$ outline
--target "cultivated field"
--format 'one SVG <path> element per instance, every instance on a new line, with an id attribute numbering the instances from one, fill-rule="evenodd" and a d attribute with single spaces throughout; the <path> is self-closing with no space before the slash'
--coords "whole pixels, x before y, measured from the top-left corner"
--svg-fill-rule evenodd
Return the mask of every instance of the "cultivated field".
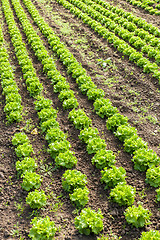
<path id="1" fill-rule="evenodd" d="M 160 239 L 160 202 L 160 69 L 160 5 L 158 0 L 148 1 L 148 5 L 145 1 L 86 0 L 0 0 L 0 142 L 0 239 L 37 240 L 51 239 L 64 240 L 113 240 L 120 239 L 125 240 L 152 239 L 145 232 L 154 235 L 153 240 Z M 35 217 L 44 219 L 48 216 L 54 222 L 51 233 L 42 225 L 43 238 L 39 237 L 31 222 Z M 130 215 L 127 219 L 127 212 L 128 206 L 142 206 L 145 217 L 141 210 L 137 211 L 134 221 Z M 88 214 L 85 220 L 80 222 L 78 217 L 83 213 L 83 209 L 94 210 L 92 218 Z M 36 200 L 27 197 L 36 190 L 43 192 L 43 201 L 39 195 Z M 118 185 L 123 189 L 118 193 L 114 192 Z M 98 211 L 103 218 L 94 219 Z M 126 186 L 130 188 L 125 191 Z M 71 172 L 74 176 L 70 177 Z"/>

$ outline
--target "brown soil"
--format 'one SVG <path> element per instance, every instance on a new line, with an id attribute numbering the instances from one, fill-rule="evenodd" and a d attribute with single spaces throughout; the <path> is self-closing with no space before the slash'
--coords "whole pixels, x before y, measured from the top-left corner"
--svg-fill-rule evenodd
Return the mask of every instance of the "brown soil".
<path id="1" fill-rule="evenodd" d="M 128 117 L 131 125 L 136 127 L 140 136 L 147 142 L 149 147 L 160 154 L 159 107 L 160 99 L 158 82 L 148 74 L 144 74 L 141 69 L 137 67 L 126 58 L 116 51 L 107 41 L 102 39 L 93 31 L 55 1 L 48 1 L 40 3 L 40 0 L 32 1 L 48 23 L 69 49 L 83 66 L 97 86 L 105 91 L 106 95 L 122 114 Z M 51 196 L 46 207 L 38 212 L 39 216 L 44 216 L 49 215 L 59 229 L 56 234 L 55 239 L 60 240 L 98 239 L 93 235 L 87 237 L 78 233 L 74 226 L 75 208 L 71 203 L 68 195 L 63 189 L 61 183 L 62 175 L 65 170 L 54 170 L 54 162 L 46 151 L 47 145 L 43 135 L 39 130 L 39 124 L 37 115 L 34 109 L 34 99 L 30 97 L 26 89 L 24 80 L 22 76 L 21 70 L 15 56 L 4 15 L 2 13 L 3 30 L 11 63 L 15 72 L 15 79 L 19 87 L 22 98 L 22 103 L 24 107 L 23 121 L 18 124 L 6 125 L 6 119 L 3 110 L 5 104 L 5 100 L 2 94 L 2 89 L 0 84 L 0 151 L 1 155 L 0 162 L 0 212 L 1 216 L 0 227 L 0 239 L 29 239 L 28 234 L 31 226 L 30 222 L 36 213 L 29 208 L 25 202 L 27 194 L 21 187 L 21 179 L 17 179 L 15 167 L 16 157 L 11 141 L 13 134 L 23 128 L 30 140 L 35 152 L 39 165 L 38 171 L 43 177 L 43 183 L 41 187 L 46 193 Z M 44 87 L 44 96 L 53 100 L 53 107 L 58 109 L 58 121 L 62 130 L 68 133 L 68 139 L 77 158 L 78 162 L 76 169 L 87 175 L 90 201 L 87 205 L 96 210 L 100 208 L 103 214 L 104 229 L 101 234 L 112 237 L 112 233 L 118 236 L 121 236 L 123 240 L 131 240 L 139 238 L 142 231 L 146 231 L 150 229 L 160 229 L 160 225 L 159 221 L 160 217 L 160 204 L 155 202 L 155 190 L 145 183 L 145 174 L 134 170 L 130 155 L 125 152 L 122 144 L 111 132 L 106 129 L 106 120 L 99 118 L 93 110 L 93 103 L 87 100 L 87 97 L 81 94 L 74 80 L 66 74 L 66 70 L 50 49 L 46 39 L 41 34 L 28 13 L 24 5 L 22 4 L 33 26 L 43 41 L 50 54 L 54 55 L 58 70 L 66 77 L 75 93 L 80 106 L 92 120 L 93 126 L 97 127 L 102 137 L 106 140 L 108 149 L 112 150 L 116 154 L 117 166 L 123 166 L 127 174 L 127 183 L 135 187 L 137 191 L 135 203 L 142 202 L 144 207 L 149 209 L 152 213 L 151 221 L 150 225 L 141 229 L 133 228 L 126 223 L 124 216 L 125 207 L 120 207 L 116 204 L 108 200 L 109 195 L 109 191 L 104 190 L 104 185 L 100 183 L 101 173 L 91 163 L 91 156 L 87 153 L 85 144 L 80 141 L 78 137 L 79 133 L 68 120 L 68 111 L 64 111 L 58 99 L 58 95 L 53 93 L 53 88 L 49 81 L 43 73 L 41 64 L 36 58 L 31 48 L 28 44 L 20 23 L 14 14 L 15 18 L 20 30 L 38 76 Z M 158 18 L 146 14 L 138 9 L 134 10 L 135 14 L 144 18 L 157 26 L 159 25 Z M 110 57 L 113 64 L 107 69 L 99 65 L 97 59 L 104 61 Z M 131 12 L 134 8 L 124 1 L 118 3 L 123 7 L 127 6 Z M 38 134 L 31 134 L 36 127 L 38 130 Z"/>

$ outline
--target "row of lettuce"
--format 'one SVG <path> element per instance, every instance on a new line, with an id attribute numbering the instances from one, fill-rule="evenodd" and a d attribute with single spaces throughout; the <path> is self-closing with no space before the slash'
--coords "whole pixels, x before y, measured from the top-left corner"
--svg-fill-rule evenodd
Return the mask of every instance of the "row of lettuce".
<path id="1" fill-rule="evenodd" d="M 77 113 L 74 109 L 74 114 L 76 114 L 76 118 L 77 118 Z M 80 126 L 79 123 L 77 128 L 81 128 L 83 126 Z M 75 120 L 73 117 L 73 122 Z M 78 122 L 76 121 L 75 121 L 76 123 Z M 71 116 L 73 115 L 72 113 Z M 73 112 L 73 111 L 72 110 L 72 112 Z M 78 119 L 76 119 L 76 120 L 77 120 Z M 87 122 L 87 124 L 88 124 L 88 123 Z"/>
<path id="2" fill-rule="evenodd" d="M 158 65 L 160 62 L 160 42 L 159 38 L 158 38 L 153 35 L 148 33 L 148 31 L 142 31 L 139 27 L 138 29 L 134 23 L 130 23 L 124 18 L 113 12 L 109 10 L 104 8 L 101 4 L 96 4 L 95 1 L 89 0 L 74 1 L 70 0 L 71 3 L 75 4 L 82 9 L 85 9 L 85 13 L 86 11 L 86 5 L 87 7 L 87 13 L 89 13 L 92 17 L 93 18 L 98 21 L 107 28 L 111 31 L 113 32 L 121 38 L 126 41 L 131 45 L 137 50 L 141 51 L 142 53 L 146 53 L 148 57 L 155 60 Z"/>
<path id="3" fill-rule="evenodd" d="M 156 160 L 155 162 L 158 161 L 158 162 L 154 164 L 158 165 L 159 161 L 159 159 L 155 153 L 153 155 L 154 155 Z M 79 114 L 77 117 L 77 112 L 74 110 L 71 111 L 75 113 L 73 114 L 76 114 L 76 118 L 78 117 L 79 119 Z M 66 53 L 65 52 L 65 51 L 64 47 L 62 47 L 62 44 L 61 46 L 63 49 L 62 50 L 60 53 Z M 75 71 L 73 76 L 73 71 L 72 73 L 72 77 L 75 78 L 77 77 L 75 76 L 76 72 Z M 44 25 L 42 25 L 42 23 L 41 21 L 41 26 L 44 26 L 42 27 L 43 29 L 43 33 L 45 30 Z M 70 55 L 71 56 L 67 56 L 69 57 L 66 59 L 70 61 L 71 57 L 74 57 Z M 77 123 L 77 119 L 72 118 L 74 119 L 72 120 L 76 122 L 74 123 Z M 145 145 L 145 146 L 147 145 L 143 143 L 142 146 L 140 143 L 141 147 L 137 147 L 140 148 Z M 52 40 L 52 43 L 53 45 L 53 37 L 52 39 L 51 40 L 51 36 L 50 37 L 51 41 Z M 63 61 L 65 61 L 64 56 L 64 54 L 63 55 Z M 149 151 L 151 154 L 152 155 L 153 151 Z M 37 23 L 39 19 L 37 16 Z M 57 46 L 56 46 L 55 47 L 57 51 Z M 82 71 L 84 69 L 81 69 L 81 73 Z M 30 12 L 33 14 L 33 11 Z M 68 63 L 67 65 L 69 66 Z M 78 72 L 77 74 L 79 74 Z M 57 45 L 57 42 L 56 44 Z M 88 146 L 87 147 L 88 149 Z M 134 152 L 134 149 L 133 150 Z M 147 157 L 146 158 L 147 160 Z M 151 161 L 152 163 L 152 160 Z"/>
<path id="4" fill-rule="evenodd" d="M 154 1 L 152 0 L 142 0 L 144 1 L 138 0 L 125 0 L 134 6 L 136 6 L 144 9 L 148 12 L 153 15 L 160 15 L 160 4 L 158 4 L 159 2 L 159 0 Z"/>
<path id="5" fill-rule="evenodd" d="M 93 232 L 95 231 L 92 229 L 87 230 L 85 229 L 81 229 L 80 223 L 84 221 L 81 220 L 85 220 L 83 218 L 85 218 L 86 214 L 85 211 L 90 211 L 86 209 L 85 209 L 81 211 L 81 216 L 80 216 L 76 218 L 75 222 L 79 222 L 76 224 L 78 224 L 77 229 L 79 225 L 79 230 L 82 232 L 89 234 L 89 232 L 87 232 L 92 230 Z M 83 120 L 81 125 L 81 121 L 80 120 L 78 125 L 75 126 L 79 126 L 76 128 L 82 129 L 82 128 L 87 126 L 88 127 L 91 122 L 86 117 L 86 115 L 84 119 L 84 114 L 81 114 L 79 115 L 83 117 L 81 119 Z M 71 177 L 70 176 L 67 184 L 67 176 L 71 175 L 69 173 L 75 172 L 75 169 L 74 171 L 68 170 L 67 174 L 62 177 L 64 178 L 63 185 L 65 186 L 67 185 L 66 189 L 70 188 L 69 189 L 69 192 L 71 187 L 69 182 Z M 78 115 L 77 117 L 77 112 L 79 111 L 80 114 L 80 110 L 77 111 L 74 109 L 73 109 L 69 116 L 70 119 L 77 124 L 79 117 Z M 50 152 L 52 157 L 55 158 L 57 154 L 57 151 L 53 150 L 50 148 L 49 147 L 49 152 Z M 94 230 L 100 232 L 99 231 L 103 228 L 102 227 L 102 222 L 100 221 L 101 224 L 100 225 L 98 230 Z M 46 138 L 49 139 L 49 142 L 51 141 L 51 138 L 53 138 L 48 136 L 51 134 L 46 135 Z M 92 147 L 92 143 L 91 145 L 91 153 L 95 151 L 98 152 Z M 53 132 L 55 133 L 50 135 L 54 135 L 53 136 L 54 139 L 56 135 L 57 137 L 57 133 Z M 88 120 L 84 122 L 86 125 L 83 124 L 85 118 Z M 82 175 L 81 178 L 80 183 L 83 182 L 82 179 Z M 88 129 L 84 129 L 86 131 L 88 132 Z M 78 177 L 72 177 L 75 179 Z M 41 106 L 44 104 L 40 104 Z M 48 113 L 47 111 L 47 115 L 48 117 Z M 81 135 L 82 136 L 83 136 L 82 132 Z M 74 189 L 73 185 L 72 188 Z M 50 109 L 49 107 L 48 111 Z M 70 181 L 73 182 L 73 181 L 74 180 Z M 149 211 L 147 210 L 146 210 L 147 212 Z M 149 212 L 148 215 L 150 215 Z M 32 36 L 31 32 L 30 33 Z M 55 138 L 54 141 L 55 143 Z M 145 221 L 146 223 L 146 218 Z M 98 214 L 100 214 L 99 212 Z M 97 233 L 96 231 L 95 233 Z M 60 92 L 61 94 L 61 91 Z M 102 141 L 101 142 L 102 144 Z M 103 147 L 102 148 L 103 150 Z M 142 212 L 142 209 L 141 210 Z M 82 216 L 83 214 L 83 217 Z M 148 217 L 149 219 L 149 216 Z"/>
<path id="6" fill-rule="evenodd" d="M 143 68 L 143 72 L 152 74 L 152 76 L 158 79 L 160 84 L 160 75 L 159 66 L 154 62 L 149 61 L 148 58 L 144 57 L 142 52 L 139 52 L 128 44 L 125 40 L 121 39 L 123 34 L 123 38 L 128 38 L 128 36 L 133 33 L 130 33 L 130 32 L 126 34 L 124 33 L 128 30 L 124 29 L 121 33 L 121 30 L 119 33 L 119 30 L 120 26 L 116 28 L 116 24 L 111 25 L 111 28 L 113 25 L 113 30 L 111 31 L 100 23 L 99 21 L 103 21 L 104 16 L 94 10 L 94 9 L 90 10 L 91 7 L 89 7 L 85 4 L 80 1 L 75 1 L 69 0 L 74 4 L 72 4 L 65 0 L 57 0 L 57 2 L 61 4 L 66 8 L 70 10 L 70 12 L 77 16 L 78 18 L 82 19 L 83 22 L 87 24 L 93 29 L 101 36 L 106 39 L 107 39 L 108 43 L 113 44 L 113 45 L 118 51 L 122 53 L 129 58 L 129 60 L 133 62 L 138 66 L 142 68 Z M 143 45 L 143 40 L 139 40 L 139 37 L 133 36 L 132 37 L 132 43 L 138 48 Z M 159 61 L 160 54 L 157 55 L 157 51 L 153 53 L 151 53 L 149 49 L 155 49 L 151 46 L 145 45 L 144 48 L 144 52 L 150 52 L 150 55 L 154 55 L 155 53 L 157 56 L 157 60 L 155 61 Z M 118 31 L 120 36 L 121 37 L 116 36 L 115 32 L 113 31 Z M 99 19 L 98 21 L 92 18 Z M 78 6 L 78 8 L 74 6 L 74 5 Z"/>
<path id="7" fill-rule="evenodd" d="M 21 132 L 15 134 L 12 138 L 12 144 L 14 145 L 16 154 L 18 159 L 16 163 L 17 176 L 21 178 L 22 182 L 21 186 L 25 191 L 29 192 L 26 198 L 26 203 L 29 204 L 32 209 L 39 209 L 45 206 L 47 201 L 47 196 L 43 190 L 37 190 L 40 188 L 42 181 L 42 176 L 36 173 L 36 170 L 38 166 L 36 159 L 32 156 L 34 153 L 33 147 L 30 143 L 29 139 L 25 133 Z M 22 39 L 17 27 L 16 26 L 12 15 L 7 2 L 3 6 L 3 8 L 7 22 L 8 22 L 9 32 L 12 33 L 12 41 L 15 51 L 19 48 L 21 54 L 18 54 L 18 50 L 16 53 L 17 59 L 22 62 L 20 66 L 25 68 L 26 63 L 28 63 L 29 58 L 26 51 L 25 46 L 22 41 Z M 57 229 L 54 222 L 49 220 L 51 219 L 47 216 L 44 218 L 39 218 L 35 217 L 32 221 L 32 227 L 30 230 L 29 236 L 33 239 L 46 235 L 48 239 L 53 236 L 54 236 Z M 15 84 L 14 83 L 13 89 L 15 89 L 12 94 L 13 96 L 12 100 L 14 101 L 14 97 L 18 97 L 18 99 L 21 99 Z M 11 121 L 7 118 L 10 123 L 14 121 L 19 122 L 22 118 L 21 114 L 19 119 L 15 118 Z M 36 96 L 36 92 L 32 89 L 29 94 Z M 4 43 L 3 35 L 1 30 L 1 39 Z M 38 232 L 41 227 L 44 230 L 40 233 Z M 3 77 L 1 77 L 1 85 L 3 82 Z M 32 67 L 32 63 L 30 60 L 30 66 Z M 18 56 L 21 56 L 21 59 L 18 59 Z M 9 56 L 5 54 L 5 58 Z M 32 71 L 35 69 L 31 68 L 30 70 Z M 14 113 L 14 109 L 12 109 L 12 113 Z M 37 91 L 36 90 L 37 94 L 41 91 Z M 9 87 L 13 85 L 10 83 Z M 26 72 L 24 72 L 23 77 Z M 29 67 L 28 70 L 29 72 Z"/>
<path id="8" fill-rule="evenodd" d="M 49 152 L 53 159 L 55 159 L 55 165 L 58 167 L 62 166 L 67 168 L 71 168 L 77 163 L 77 159 L 73 156 L 74 152 L 70 151 L 71 146 L 69 142 L 66 140 L 67 136 L 60 130 L 58 122 L 54 119 L 57 117 L 56 109 L 55 111 L 52 107 L 52 101 L 43 97 L 43 96 L 38 93 L 33 95 L 37 99 L 35 102 L 35 110 L 38 111 L 38 116 L 40 120 L 40 125 L 42 132 L 46 133 L 45 137 L 48 142 L 49 146 L 48 152 Z M 33 153 L 33 149 L 29 142 L 27 136 L 23 133 L 18 133 L 13 137 L 12 142 L 15 147 L 16 154 L 20 159 L 16 164 L 16 169 L 18 173 L 23 180 L 22 184 L 22 188 L 27 191 L 33 190 L 35 188 L 37 189 L 33 192 L 30 192 L 27 197 L 26 201 L 32 209 L 40 208 L 46 205 L 46 196 L 43 191 L 36 190 L 41 186 L 42 178 L 35 171 L 37 165 L 36 164 L 34 159 L 29 156 Z M 83 207 L 88 201 L 88 196 L 89 192 L 86 186 L 87 181 L 86 179 L 86 175 L 76 170 L 67 170 L 63 176 L 62 181 L 62 185 L 65 190 L 71 192 L 70 198 L 74 205 L 79 208 Z M 45 235 L 45 239 L 49 239 L 54 236 L 57 229 L 53 221 L 50 221 L 48 216 L 45 218 L 39 218 L 35 217 L 32 221 L 32 227 L 30 231 L 29 235 L 32 239 L 44 237 Z M 80 232 L 82 222 L 81 218 L 85 218 L 88 229 L 87 233 L 89 234 L 90 228 L 96 234 L 103 229 L 102 215 L 100 209 L 97 214 L 94 210 L 87 208 L 82 211 L 80 217 L 75 218 L 75 225 Z M 16 30 L 15 35 L 19 37 L 19 47 L 22 43 L 22 38 L 20 41 L 20 32 L 18 35 L 18 30 L 16 27 L 15 22 L 13 22 L 13 16 L 8 2 L 2 1 L 3 8 L 8 25 L 8 26 L 15 25 L 14 27 Z M 49 58 L 48 54 L 46 50 L 46 55 L 41 59 L 45 61 Z M 39 227 L 43 227 L 43 231 L 39 232 Z M 31 30 L 29 36 L 33 36 Z M 24 56 L 28 56 L 26 51 Z M 11 39 L 14 44 L 14 40 L 11 37 Z M 32 66 L 32 70 L 34 70 L 33 65 Z M 57 70 L 54 71 L 58 74 Z M 98 227 L 98 221 L 100 222 Z M 24 48 L 26 46 L 23 44 Z"/>
<path id="9" fill-rule="evenodd" d="M 9 59 L 6 48 L 4 42 L 2 30 L 0 25 L 0 71 L 1 85 L 3 90 L 2 94 L 5 95 L 5 103 L 4 112 L 6 113 L 6 117 L 8 122 L 11 123 L 15 121 L 19 122 L 22 118 L 22 110 L 23 108 L 21 102 L 21 97 L 17 90 L 19 90 L 17 85 L 14 79 L 14 75 L 13 70 L 10 64 Z"/>
<path id="10" fill-rule="evenodd" d="M 47 132 L 45 137 L 49 144 L 49 147 L 48 151 L 53 159 L 55 159 L 55 164 L 57 167 L 62 166 L 67 168 L 71 168 L 77 163 L 77 159 L 73 155 L 73 153 L 69 149 L 71 146 L 69 142 L 66 139 L 67 136 L 58 128 L 58 123 L 54 120 L 55 112 L 51 111 L 51 101 L 43 98 L 39 96 L 35 103 L 36 107 L 34 108 L 38 111 L 38 114 L 40 121 L 42 132 Z M 63 176 L 62 181 L 63 188 L 67 191 L 73 193 L 69 195 L 71 200 L 77 207 L 83 207 L 88 201 L 88 196 L 89 192 L 85 184 L 87 183 L 86 176 L 79 171 L 75 170 L 67 170 Z M 100 209 L 97 214 L 93 209 L 87 208 L 82 210 L 80 217 L 75 218 L 75 225 L 82 234 L 81 226 L 82 222 L 81 218 L 85 218 L 86 223 L 88 228 L 87 232 L 85 232 L 89 234 L 91 230 L 96 234 L 103 229 L 103 222 L 100 220 L 103 218 Z M 46 54 L 42 59 L 49 57 L 46 50 Z M 31 29 L 30 30 L 30 34 L 28 35 L 33 37 Z M 31 230 L 29 237 L 33 237 L 31 233 L 34 232 Z M 57 77 L 58 71 L 55 70 L 56 77 Z M 64 89 L 59 89 L 60 94 Z M 31 222 L 35 225 L 35 219 Z M 9 10 L 9 5 L 5 4 Z M 63 77 L 60 74 L 59 77 Z M 99 220 L 99 226 L 97 225 Z M 83 230 L 84 232 L 87 230 Z M 53 65 L 52 68 L 53 71 Z"/>
<path id="11" fill-rule="evenodd" d="M 55 35 L 52 29 L 44 22 L 43 18 L 40 17 L 38 12 L 31 2 L 28 0 L 24 0 L 24 1 L 36 23 L 39 25 L 41 31 L 47 38 L 52 48 L 57 54 L 62 62 L 67 68 L 67 72 L 72 74 L 72 76 L 76 81 L 82 93 L 87 95 L 89 100 L 94 101 L 93 105 L 96 112 L 101 118 L 108 118 L 106 123 L 107 129 L 111 130 L 118 137 L 120 141 L 124 142 L 124 148 L 126 152 L 133 154 L 133 159 L 135 170 L 146 171 L 150 172 L 148 168 L 154 167 L 158 165 L 160 160 L 156 153 L 152 150 L 147 148 L 147 143 L 142 140 L 137 134 L 137 130 L 129 125 L 127 117 L 125 117 L 119 113 L 117 108 L 113 107 L 109 99 L 105 99 L 103 90 L 97 88 L 89 76 L 88 76 L 83 68 L 65 46 L 61 43 L 59 38 Z M 79 112 L 83 110 L 72 110 L 69 115 L 69 117 L 73 122 L 76 128 L 80 128 L 79 123 L 77 123 L 77 119 L 80 119 Z M 156 179 L 158 178 L 159 166 L 155 170 L 155 175 L 157 175 Z M 91 123 L 87 119 L 87 127 Z M 72 112 L 77 118 L 71 116 Z M 151 175 L 147 173 L 147 178 L 151 178 L 148 176 Z M 103 164 L 101 168 L 105 167 Z M 148 181 L 153 185 L 151 181 Z"/>
<path id="12" fill-rule="evenodd" d="M 145 34 L 147 39 L 148 33 L 152 34 L 157 37 L 160 37 L 160 32 L 159 28 L 155 26 L 151 23 L 148 23 L 146 20 L 136 16 L 133 12 L 129 12 L 124 9 L 114 5 L 110 4 L 110 3 L 103 0 L 94 0 L 92 1 L 104 7 L 105 11 L 108 10 L 108 14 L 110 14 L 113 19 L 117 17 L 121 17 L 123 23 L 124 22 L 127 24 L 124 24 L 124 28 L 126 28 L 131 31 L 135 31 L 135 35 L 139 28 L 142 32 L 144 36 Z M 126 26 L 129 25 L 128 27 Z M 145 35 L 144 38 L 145 40 Z M 144 31 L 146 32 L 143 32 Z"/>
<path id="13" fill-rule="evenodd" d="M 47 197 L 44 191 L 39 189 L 43 180 L 41 175 L 37 174 L 36 170 L 38 166 L 36 160 L 33 156 L 34 152 L 32 145 L 30 143 L 29 139 L 25 133 L 21 132 L 15 134 L 12 138 L 12 144 L 14 145 L 16 154 L 18 159 L 16 163 L 16 168 L 18 176 L 22 179 L 21 188 L 28 192 L 28 194 L 26 198 L 26 203 L 33 209 L 39 209 L 46 206 L 47 201 Z M 47 239 L 52 236 L 54 236 L 57 229 L 55 225 L 54 221 L 50 221 L 50 219 L 47 215 L 45 218 L 40 217 L 40 218 L 34 217 L 31 222 L 32 223 L 32 227 L 30 230 L 29 236 L 33 239 L 39 238 L 43 235 L 48 237 Z M 41 233 L 38 232 L 41 227 L 42 229 Z M 33 155 L 32 157 L 30 156 Z"/>

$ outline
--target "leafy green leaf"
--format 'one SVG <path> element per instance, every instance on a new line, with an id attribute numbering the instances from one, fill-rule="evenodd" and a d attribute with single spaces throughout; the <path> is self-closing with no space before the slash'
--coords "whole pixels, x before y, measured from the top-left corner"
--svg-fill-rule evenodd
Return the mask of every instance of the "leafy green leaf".
<path id="1" fill-rule="evenodd" d="M 28 157 L 25 158 L 21 161 L 17 161 L 16 164 L 16 169 L 17 171 L 19 176 L 24 174 L 26 171 L 30 172 L 34 172 L 37 167 L 37 165 L 35 161 L 35 159 Z"/>
<path id="2" fill-rule="evenodd" d="M 85 174 L 83 174 L 79 171 L 75 169 L 73 170 L 66 170 L 64 174 L 63 173 L 62 181 L 62 185 L 65 191 L 70 192 L 72 192 L 74 189 L 79 188 L 83 188 L 87 182 L 87 178 Z"/>
<path id="3" fill-rule="evenodd" d="M 57 230 L 57 227 L 56 229 L 54 221 L 50 221 L 50 219 L 47 215 L 45 218 L 39 218 L 35 217 L 31 222 L 32 226 L 31 230 L 30 228 L 29 237 L 33 240 L 53 240 L 53 236 L 54 237 Z"/>
<path id="4" fill-rule="evenodd" d="M 126 172 L 124 168 L 123 167 L 119 167 L 119 168 L 115 166 L 112 166 L 112 167 L 108 169 L 109 168 L 103 168 L 105 169 L 101 171 L 102 176 L 101 181 L 102 182 L 104 182 L 106 184 L 105 189 L 111 188 L 115 187 L 118 183 L 122 183 L 125 182 L 126 174 Z"/>
<path id="5" fill-rule="evenodd" d="M 150 216 L 152 215 L 150 211 L 149 210 L 144 208 L 140 205 L 137 206 L 139 207 L 137 207 L 133 205 L 133 206 L 127 208 L 124 214 L 125 216 L 126 221 L 130 224 L 131 224 L 137 228 L 141 228 L 151 223 L 149 220 L 150 220 Z"/>
<path id="6" fill-rule="evenodd" d="M 116 161 L 115 159 L 115 155 L 114 155 L 113 151 L 104 149 L 99 149 L 101 150 L 97 151 L 93 158 L 91 160 L 92 164 L 95 164 L 96 166 L 96 168 L 101 169 L 105 168 L 106 167 L 110 167 L 114 165 Z"/>
<path id="7" fill-rule="evenodd" d="M 26 171 L 22 177 L 23 177 L 23 181 L 21 185 L 22 187 L 25 191 L 29 191 L 34 188 L 38 189 L 41 185 L 42 179 L 40 175 L 34 172 L 28 172 Z"/>
<path id="8" fill-rule="evenodd" d="M 120 206 L 124 205 L 128 205 L 129 206 L 133 204 L 136 190 L 132 186 L 128 185 L 125 183 L 119 183 L 119 184 L 114 187 L 116 188 L 111 189 L 110 196 L 111 199 L 115 202 L 117 202 Z"/>
<path id="9" fill-rule="evenodd" d="M 152 151 L 154 150 L 148 149 L 143 148 L 141 149 L 142 148 L 138 149 L 133 153 L 134 155 L 132 159 L 132 160 L 134 163 L 134 168 L 137 170 L 142 171 L 146 171 L 147 169 L 148 168 L 156 166 L 160 163 L 160 159 L 155 152 Z"/>
<path id="10" fill-rule="evenodd" d="M 147 183 L 151 184 L 149 185 L 154 187 L 157 188 L 155 187 L 160 187 L 160 166 L 156 167 L 152 167 L 147 170 L 146 175 L 146 183 Z"/>
<path id="11" fill-rule="evenodd" d="M 90 235 L 90 233 L 98 234 L 99 232 L 103 230 L 103 220 L 102 222 L 103 217 L 99 208 L 97 214 L 95 211 L 88 207 L 89 208 L 85 208 L 81 211 L 80 215 L 75 218 L 75 226 L 79 231 L 81 234 Z"/>
<path id="12" fill-rule="evenodd" d="M 74 155 L 73 157 L 74 152 L 67 150 L 69 151 L 67 151 L 63 153 L 59 153 L 59 154 L 55 159 L 55 165 L 58 167 L 72 168 L 73 166 L 77 164 L 77 159 Z"/>
<path id="13" fill-rule="evenodd" d="M 19 145 L 21 145 L 25 143 L 29 143 L 29 140 L 27 135 L 23 132 L 21 132 L 14 134 L 14 136 L 12 138 L 12 144 L 17 147 Z"/>
<path id="14" fill-rule="evenodd" d="M 39 191 L 36 188 L 35 190 L 29 193 L 26 198 L 26 203 L 30 205 L 30 207 L 34 209 L 38 208 L 38 209 L 46 205 L 47 198 L 43 190 Z"/>
<path id="15" fill-rule="evenodd" d="M 30 157 L 31 153 L 34 153 L 33 149 L 31 144 L 27 144 L 29 143 L 27 142 L 23 143 L 22 145 L 18 145 L 17 149 L 16 147 L 15 150 L 16 154 L 18 158 L 26 157 Z"/>
<path id="16" fill-rule="evenodd" d="M 55 159 L 56 156 L 60 153 L 64 153 L 64 152 L 69 150 L 71 146 L 69 141 L 65 140 L 60 140 L 53 142 L 49 144 L 49 147 L 48 152 L 50 153 L 51 157 Z"/>
<path id="17" fill-rule="evenodd" d="M 73 193 L 68 195 L 70 196 L 70 199 L 74 205 L 78 208 L 80 208 L 84 207 L 87 203 L 89 199 L 88 195 L 89 193 L 89 191 L 87 187 L 82 188 L 84 189 L 80 188 L 78 188 L 74 189 Z"/>

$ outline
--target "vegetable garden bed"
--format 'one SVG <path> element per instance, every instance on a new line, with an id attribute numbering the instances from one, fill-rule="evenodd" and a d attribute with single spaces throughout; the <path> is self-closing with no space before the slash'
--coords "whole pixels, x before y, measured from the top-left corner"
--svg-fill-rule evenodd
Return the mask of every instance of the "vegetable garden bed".
<path id="1" fill-rule="evenodd" d="M 113 239 L 151 239 L 144 232 L 154 235 L 155 239 L 159 239 L 160 199 L 159 160 L 160 148 L 160 73 L 159 57 L 160 53 L 160 21 L 157 15 L 151 16 L 126 4 L 121 1 L 119 6 L 115 8 L 116 4 L 110 2 L 106 5 L 101 1 L 96 1 L 96 11 L 100 8 L 100 14 L 91 8 L 93 1 L 83 1 L 11 0 L 0 0 L 0 20 L 2 31 L 0 35 L 1 46 L 0 89 L 1 94 L 0 117 L 0 191 L 1 201 L 0 210 L 2 219 L 0 223 L 0 239 L 38 239 L 39 234 L 36 229 L 37 224 L 42 224 L 44 239 L 94 239 L 100 240 Z M 141 43 L 145 44 L 149 47 L 147 51 L 130 42 L 117 31 L 113 37 L 114 28 L 110 29 L 111 22 L 115 27 L 113 20 L 118 22 L 125 29 L 126 33 L 142 37 Z M 126 10 L 134 14 L 134 19 L 130 16 L 125 25 Z M 102 23 L 110 20 L 109 29 Z M 122 50 L 128 46 L 130 55 Z M 134 221 L 133 214 L 142 218 Z M 144 30 L 150 40 L 143 38 Z M 123 24 L 119 16 L 115 14 L 123 14 Z M 108 14 L 109 18 L 102 19 L 103 14 Z M 52 231 L 46 228 L 50 223 L 52 227 Z M 102 12 L 102 6 L 109 10 Z M 141 18 L 145 20 L 140 28 Z M 25 133 L 26 137 L 20 135 L 16 133 Z M 129 29 L 132 24 L 134 31 Z M 131 57 L 131 47 L 133 52 Z M 27 164 L 34 166 L 28 167 Z"/>

